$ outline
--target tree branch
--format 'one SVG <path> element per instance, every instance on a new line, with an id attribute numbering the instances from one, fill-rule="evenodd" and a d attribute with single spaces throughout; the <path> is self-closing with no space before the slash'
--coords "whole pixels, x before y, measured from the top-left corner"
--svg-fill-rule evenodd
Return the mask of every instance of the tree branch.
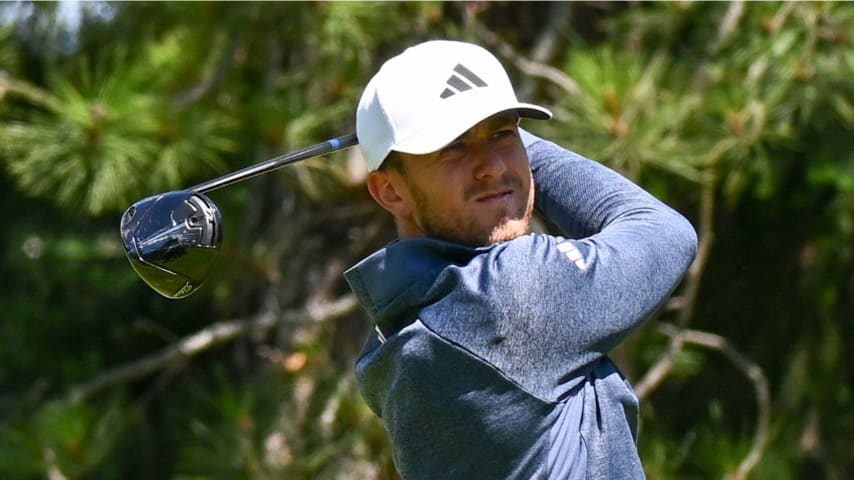
<path id="1" fill-rule="evenodd" d="M 204 73 L 202 79 L 197 83 L 178 93 L 175 98 L 176 105 L 183 107 L 200 99 L 210 91 L 224 76 L 232 64 L 234 59 L 234 54 L 239 44 L 239 35 L 233 32 L 229 35 L 218 61 Z M 213 57 L 212 51 L 209 57 Z"/>
<path id="2" fill-rule="evenodd" d="M 485 27 L 475 19 L 471 17 L 470 24 L 476 35 L 492 46 L 497 50 L 498 54 L 510 60 L 520 70 L 528 75 L 545 79 L 560 87 L 570 95 L 575 95 L 580 94 L 581 90 L 576 81 L 564 72 L 547 64 L 531 60 L 517 53 L 512 46 L 500 39 L 496 34 Z M 560 23 L 553 23 L 557 25 Z"/>
<path id="3" fill-rule="evenodd" d="M 38 87 L 26 81 L 12 77 L 7 70 L 0 70 L 0 102 L 4 101 L 8 94 L 14 94 L 19 96 L 36 105 L 53 110 L 59 109 L 59 101 L 48 91 Z"/>
<path id="4" fill-rule="evenodd" d="M 685 329 L 669 324 L 662 324 L 658 327 L 663 333 L 673 338 L 679 338 L 681 343 L 693 344 L 720 352 L 735 365 L 753 383 L 758 410 L 757 420 L 751 449 L 736 469 L 725 476 L 726 480 L 744 480 L 760 460 L 768 441 L 768 429 L 770 417 L 770 392 L 767 379 L 760 366 L 755 363 L 740 352 L 724 337 L 714 334 L 697 330 Z"/>
<path id="5" fill-rule="evenodd" d="M 699 242 L 697 255 L 686 276 L 684 290 L 682 295 L 671 300 L 670 304 L 679 310 L 677 321 L 678 327 L 686 327 L 692 318 L 700 288 L 702 276 L 710 256 L 714 240 L 715 181 L 711 177 L 703 183 L 701 195 L 700 210 Z M 639 399 L 644 399 L 662 383 L 673 368 L 675 357 L 683 349 L 682 338 L 677 336 L 671 338 L 667 349 L 636 385 L 635 389 Z"/>
<path id="6" fill-rule="evenodd" d="M 72 401 L 81 401 L 112 385 L 137 379 L 179 362 L 184 361 L 213 347 L 233 340 L 251 332 L 266 331 L 281 323 L 290 323 L 306 319 L 313 322 L 323 322 L 351 313 L 359 305 L 354 295 L 347 294 L 330 303 L 309 305 L 277 315 L 274 311 L 269 310 L 251 321 L 234 320 L 215 323 L 166 347 L 158 352 L 121 366 L 112 369 L 98 376 L 92 380 L 71 390 L 70 395 Z"/>
<path id="7" fill-rule="evenodd" d="M 744 13 L 744 0 L 735 0 L 730 2 L 726 13 L 719 25 L 718 34 L 716 39 L 712 47 L 712 52 L 717 53 L 725 46 L 735 31 Z"/>
<path id="8" fill-rule="evenodd" d="M 46 468 L 46 475 L 49 480 L 67 480 L 67 477 L 59 468 L 56 461 L 56 455 L 53 449 L 47 446 L 42 453 L 43 460 Z"/>

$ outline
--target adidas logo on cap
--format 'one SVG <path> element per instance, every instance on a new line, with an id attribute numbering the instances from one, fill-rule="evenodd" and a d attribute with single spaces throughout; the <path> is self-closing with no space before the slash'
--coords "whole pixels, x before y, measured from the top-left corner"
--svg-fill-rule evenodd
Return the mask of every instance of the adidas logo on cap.
<path id="1" fill-rule="evenodd" d="M 479 87 L 486 87 L 487 83 L 463 65 L 458 63 L 453 69 L 454 73 L 450 76 L 446 82 L 448 88 L 445 88 L 440 95 L 440 98 L 445 99 L 462 92 Z"/>

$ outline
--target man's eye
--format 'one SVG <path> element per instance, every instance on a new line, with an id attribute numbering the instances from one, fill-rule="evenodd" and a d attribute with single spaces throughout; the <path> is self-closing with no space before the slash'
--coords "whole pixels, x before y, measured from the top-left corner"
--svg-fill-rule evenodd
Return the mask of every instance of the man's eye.
<path id="1" fill-rule="evenodd" d="M 441 150 L 438 158 L 443 162 L 453 162 L 465 155 L 466 147 L 463 142 L 457 142 L 446 146 Z"/>
<path id="2" fill-rule="evenodd" d="M 515 130 L 510 128 L 505 128 L 507 129 L 500 129 L 493 133 L 493 137 L 496 138 L 505 138 L 509 136 L 515 135 Z"/>
<path id="3" fill-rule="evenodd" d="M 466 145 L 462 142 L 455 142 L 443 148 L 442 151 L 444 153 L 451 153 L 458 152 L 464 149 Z"/>

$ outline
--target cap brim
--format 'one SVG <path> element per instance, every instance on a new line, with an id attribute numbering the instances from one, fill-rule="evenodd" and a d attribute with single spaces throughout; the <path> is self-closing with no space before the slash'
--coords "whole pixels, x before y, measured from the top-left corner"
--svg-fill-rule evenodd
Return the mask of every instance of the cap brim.
<path id="1" fill-rule="evenodd" d="M 530 103 L 516 103 L 509 105 L 503 105 L 485 110 L 474 111 L 470 110 L 462 115 L 458 115 L 453 118 L 434 119 L 429 125 L 416 134 L 402 140 L 391 146 L 391 150 L 418 155 L 430 153 L 440 150 L 459 137 L 478 123 L 491 116 L 504 111 L 515 111 L 523 118 L 546 120 L 552 118 L 552 113 L 547 109 Z"/>

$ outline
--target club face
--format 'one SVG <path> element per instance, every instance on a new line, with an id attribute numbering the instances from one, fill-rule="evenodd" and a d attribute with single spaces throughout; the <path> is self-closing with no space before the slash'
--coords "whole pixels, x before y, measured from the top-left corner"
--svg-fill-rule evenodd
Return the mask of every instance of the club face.
<path id="1" fill-rule="evenodd" d="M 186 297 L 196 291 L 207 277 L 216 259 L 222 238 L 221 215 L 215 204 L 206 195 L 189 191 L 175 191 L 147 198 L 133 204 L 122 216 L 120 230 L 125 253 L 135 271 L 150 287 L 165 297 L 174 299 Z"/>

